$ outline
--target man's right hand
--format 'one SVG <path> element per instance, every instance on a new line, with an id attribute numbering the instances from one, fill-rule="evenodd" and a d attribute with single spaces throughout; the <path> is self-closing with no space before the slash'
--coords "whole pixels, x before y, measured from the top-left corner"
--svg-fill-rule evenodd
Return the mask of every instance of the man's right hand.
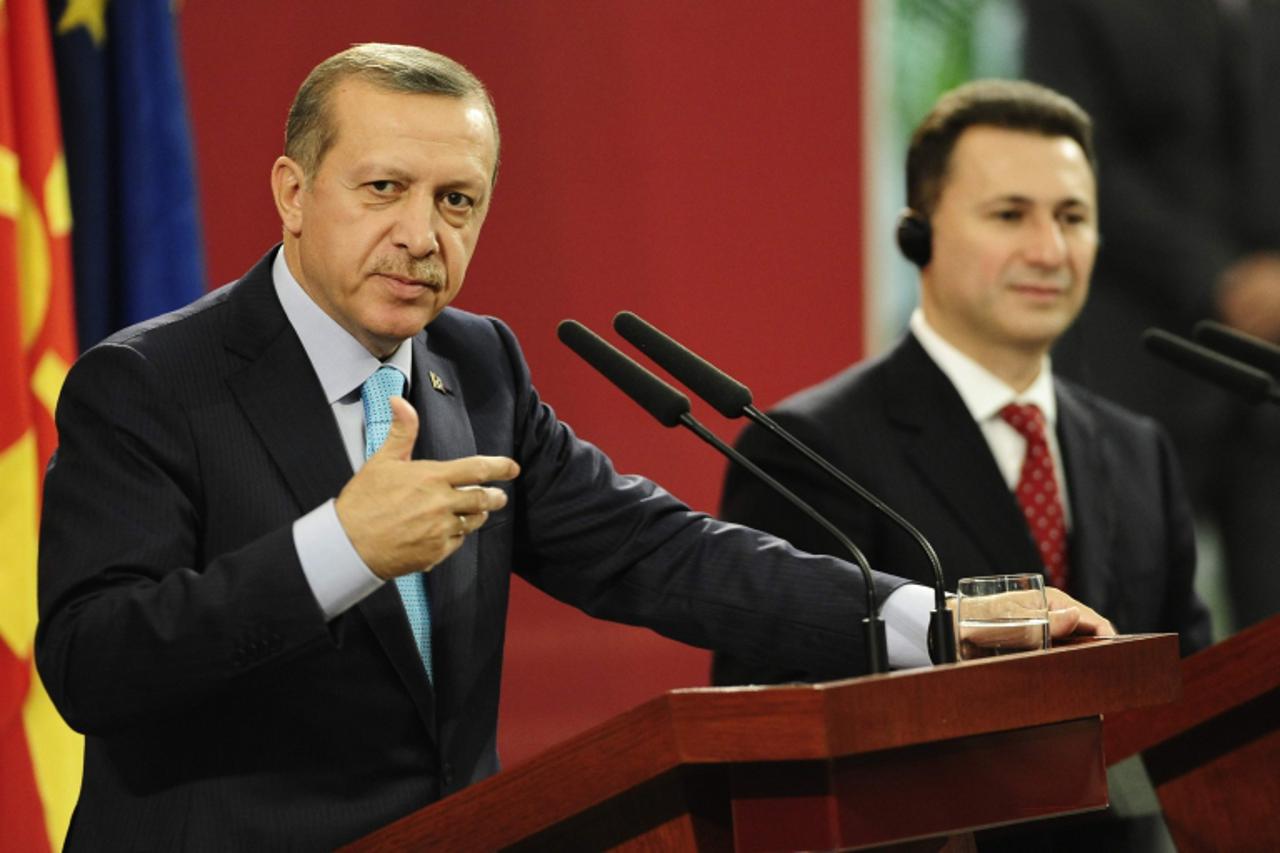
<path id="1" fill-rule="evenodd" d="M 390 401 L 394 421 L 385 442 L 343 489 L 334 505 L 340 522 L 359 555 L 373 572 L 385 580 L 417 571 L 428 571 L 459 548 L 466 535 L 484 524 L 490 511 L 502 508 L 508 502 L 503 490 L 480 485 L 487 482 L 513 480 L 519 473 L 519 465 L 507 457 L 475 456 L 446 461 L 411 460 L 419 425 L 417 413 L 403 398 L 393 397 Z"/>
<path id="2" fill-rule="evenodd" d="M 1096 611 L 1057 588 L 1046 586 L 1051 635 L 1055 640 L 1074 635 L 1082 635 L 1102 637 L 1116 637 L 1116 631 L 1112 623 Z"/>

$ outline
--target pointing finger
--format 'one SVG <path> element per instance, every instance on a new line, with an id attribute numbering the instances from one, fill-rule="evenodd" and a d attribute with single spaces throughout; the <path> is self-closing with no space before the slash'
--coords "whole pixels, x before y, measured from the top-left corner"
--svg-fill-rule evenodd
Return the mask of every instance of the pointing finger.
<path id="1" fill-rule="evenodd" d="M 519 473 L 519 465 L 508 457 L 494 456 L 472 456 L 439 463 L 439 472 L 441 477 L 450 484 L 458 487 L 489 482 L 508 481 L 514 479 Z"/>

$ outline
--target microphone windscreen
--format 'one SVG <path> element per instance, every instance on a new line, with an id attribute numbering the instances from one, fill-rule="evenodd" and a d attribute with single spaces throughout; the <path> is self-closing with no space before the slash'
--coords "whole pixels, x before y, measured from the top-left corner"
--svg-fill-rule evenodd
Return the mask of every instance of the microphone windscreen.
<path id="1" fill-rule="evenodd" d="M 690 404 L 688 398 L 580 323 L 574 320 L 564 320 L 557 327 L 558 338 L 567 346 L 618 387 L 664 426 L 673 427 L 680 424 L 682 416 L 690 412 Z"/>
<path id="2" fill-rule="evenodd" d="M 613 324 L 618 333 L 723 415 L 730 418 L 740 417 L 746 407 L 752 404 L 752 395 L 749 389 L 632 312 L 624 311 L 616 315 Z"/>
<path id="3" fill-rule="evenodd" d="M 1268 374 L 1160 329 L 1151 328 L 1143 332 L 1143 341 L 1148 350 L 1160 357 L 1209 381 L 1238 394 L 1251 403 L 1257 403 L 1267 399 L 1273 384 Z"/>

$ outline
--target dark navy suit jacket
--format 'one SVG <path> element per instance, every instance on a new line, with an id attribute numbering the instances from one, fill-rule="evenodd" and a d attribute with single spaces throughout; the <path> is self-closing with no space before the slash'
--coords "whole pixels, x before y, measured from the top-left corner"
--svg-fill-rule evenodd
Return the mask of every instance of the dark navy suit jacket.
<path id="1" fill-rule="evenodd" d="M 954 386 L 910 334 L 885 356 L 857 365 L 780 403 L 770 415 L 916 525 L 938 550 L 949 590 L 961 576 L 1042 571 L 1041 561 L 1023 516 L 981 432 Z M 1178 632 L 1184 655 L 1210 643 L 1209 615 L 1192 590 L 1195 555 L 1192 520 L 1169 438 L 1152 420 L 1132 414 L 1058 377 L 1058 440 L 1062 452 L 1073 521 L 1069 545 L 1069 593 L 1108 617 L 1121 633 Z M 824 514 L 864 550 L 873 567 L 931 584 L 931 566 L 913 539 L 761 428 L 750 425 L 738 439 L 738 448 Z M 842 554 L 840 545 L 822 529 L 738 469 L 731 469 L 726 478 L 721 517 L 772 532 L 814 553 Z M 812 673 L 730 655 L 716 655 L 714 679 L 718 684 L 767 683 L 815 679 Z"/>
<path id="2" fill-rule="evenodd" d="M 389 584 L 327 623 L 301 571 L 290 523 L 338 493 L 352 475 L 336 423 L 308 360 L 273 291 L 269 255 L 243 278 L 178 312 L 120 333 L 85 354 L 70 371 L 56 412 L 61 444 L 46 479 L 40 554 L 37 666 L 54 702 L 71 725 L 87 735 L 83 787 L 68 837 L 68 849 L 324 849 L 348 841 L 497 771 L 495 736 L 510 572 L 516 571 L 538 587 L 594 615 L 646 626 L 686 642 L 843 676 L 859 670 L 863 587 L 859 574 L 842 561 L 800 554 L 780 540 L 695 513 L 648 480 L 616 474 L 603 452 L 577 438 L 537 396 L 515 339 L 503 323 L 449 308 L 414 339 L 412 399 L 422 418 L 416 456 L 443 460 L 477 453 L 512 456 L 522 467 L 506 505 L 429 577 L 436 683 L 427 680 L 395 589 Z M 876 584 L 882 598 L 903 581 L 883 575 Z M 428 371 L 441 377 L 448 393 L 433 391 Z"/>

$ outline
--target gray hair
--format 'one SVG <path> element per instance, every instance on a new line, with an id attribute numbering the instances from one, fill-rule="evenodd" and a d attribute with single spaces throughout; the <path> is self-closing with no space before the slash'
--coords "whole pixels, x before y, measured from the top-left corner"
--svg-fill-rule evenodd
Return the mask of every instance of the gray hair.
<path id="1" fill-rule="evenodd" d="M 328 102 L 331 92 L 343 80 L 353 77 L 390 91 L 417 94 L 437 94 L 463 99 L 473 98 L 483 103 L 494 133 L 496 149 L 492 180 L 496 182 L 500 144 L 496 113 L 489 93 L 480 80 L 461 64 L 443 55 L 415 46 L 375 43 L 355 45 L 323 61 L 311 71 L 301 85 L 289 110 L 285 133 L 285 154 L 300 165 L 307 180 L 313 177 L 324 156 L 336 141 L 337 129 L 331 119 Z"/>

